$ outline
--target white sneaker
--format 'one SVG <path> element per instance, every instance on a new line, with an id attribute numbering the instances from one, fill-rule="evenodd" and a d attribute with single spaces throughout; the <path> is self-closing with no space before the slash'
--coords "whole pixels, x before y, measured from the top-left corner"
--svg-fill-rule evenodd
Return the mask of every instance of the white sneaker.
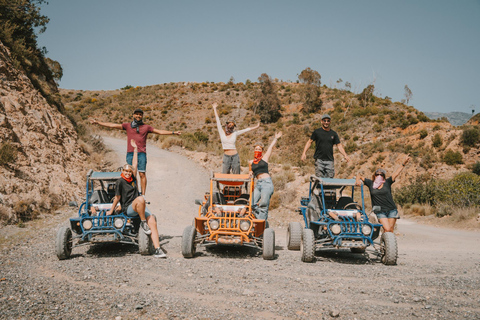
<path id="1" fill-rule="evenodd" d="M 166 258 L 167 256 L 160 247 L 156 249 L 155 248 L 154 257 L 159 258 Z"/>

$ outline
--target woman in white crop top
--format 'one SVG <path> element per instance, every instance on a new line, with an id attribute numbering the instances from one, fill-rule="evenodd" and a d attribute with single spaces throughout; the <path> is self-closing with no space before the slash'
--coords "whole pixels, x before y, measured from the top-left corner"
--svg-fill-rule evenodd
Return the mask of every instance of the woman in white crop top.
<path id="1" fill-rule="evenodd" d="M 220 137 L 222 145 L 224 152 L 222 169 L 222 173 L 227 173 L 240 174 L 240 162 L 238 153 L 235 145 L 237 137 L 241 134 L 258 128 L 260 125 L 260 123 L 253 127 L 244 129 L 243 130 L 235 131 L 235 121 L 228 121 L 226 124 L 225 129 L 223 129 L 216 109 L 218 104 L 214 102 L 213 107 L 215 115 L 217 127 Z"/>

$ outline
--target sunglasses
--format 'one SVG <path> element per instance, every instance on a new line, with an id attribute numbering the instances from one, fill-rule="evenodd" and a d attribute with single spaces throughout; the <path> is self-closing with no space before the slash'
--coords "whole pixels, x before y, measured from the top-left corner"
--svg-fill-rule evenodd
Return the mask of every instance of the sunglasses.
<path id="1" fill-rule="evenodd" d="M 323 119 L 322 122 L 331 122 L 331 120 L 327 119 Z"/>
<path id="2" fill-rule="evenodd" d="M 378 175 L 383 176 L 385 175 L 382 173 L 375 173 L 375 176 L 380 176 Z"/>

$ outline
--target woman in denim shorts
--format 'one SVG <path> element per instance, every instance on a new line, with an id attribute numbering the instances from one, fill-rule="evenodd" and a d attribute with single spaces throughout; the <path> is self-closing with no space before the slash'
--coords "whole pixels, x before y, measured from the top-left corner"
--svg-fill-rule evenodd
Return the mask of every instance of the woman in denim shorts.
<path id="1" fill-rule="evenodd" d="M 391 186 L 394 182 L 410 159 L 411 157 L 407 156 L 400 167 L 395 170 L 391 177 L 386 178 L 386 172 L 384 169 L 380 168 L 376 170 L 371 179 L 365 178 L 359 175 L 358 177 L 369 189 L 371 197 L 372 207 L 380 207 L 380 211 L 375 212 L 379 221 L 382 225 L 384 229 L 384 232 L 393 232 L 396 221 L 399 217 L 396 204 L 394 202 L 391 190 Z"/>
<path id="2" fill-rule="evenodd" d="M 268 210 L 271 197 L 274 191 L 274 187 L 268 168 L 268 162 L 274 147 L 278 139 L 282 136 L 282 132 L 277 132 L 272 142 L 265 153 L 263 153 L 264 147 L 263 143 L 259 142 L 255 143 L 254 148 L 254 159 L 249 161 L 250 170 L 250 174 L 254 176 L 256 180 L 253 197 L 253 201 L 255 212 L 257 218 L 267 220 L 268 216 Z"/>

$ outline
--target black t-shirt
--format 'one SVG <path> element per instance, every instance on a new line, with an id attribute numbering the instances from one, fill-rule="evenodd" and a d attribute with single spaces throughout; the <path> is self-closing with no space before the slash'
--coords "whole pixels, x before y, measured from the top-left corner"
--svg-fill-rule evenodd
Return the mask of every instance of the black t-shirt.
<path id="1" fill-rule="evenodd" d="M 121 178 L 116 181 L 116 196 L 120 195 L 120 201 L 121 207 L 123 212 L 126 212 L 127 209 L 130 204 L 138 197 L 139 193 L 137 187 L 137 182 L 135 178 L 133 178 L 132 182 L 128 183 L 125 179 Z"/>
<path id="2" fill-rule="evenodd" d="M 318 159 L 326 161 L 334 161 L 333 150 L 333 145 L 339 144 L 340 140 L 338 135 L 335 131 L 331 130 L 327 131 L 322 128 L 319 128 L 314 131 L 311 136 L 310 139 L 314 141 L 316 145 L 315 150 L 314 159 Z"/>
<path id="3" fill-rule="evenodd" d="M 262 159 L 256 164 L 252 162 L 251 168 L 255 177 L 259 174 L 264 173 L 268 173 L 268 163 Z"/>
<path id="4" fill-rule="evenodd" d="M 371 197 L 372 206 L 381 206 L 381 212 L 387 212 L 392 210 L 397 209 L 397 207 L 393 199 L 391 190 L 391 186 L 394 182 L 390 176 L 386 180 L 381 189 L 373 189 L 373 181 L 369 179 L 364 179 L 364 184 L 369 188 Z"/>

